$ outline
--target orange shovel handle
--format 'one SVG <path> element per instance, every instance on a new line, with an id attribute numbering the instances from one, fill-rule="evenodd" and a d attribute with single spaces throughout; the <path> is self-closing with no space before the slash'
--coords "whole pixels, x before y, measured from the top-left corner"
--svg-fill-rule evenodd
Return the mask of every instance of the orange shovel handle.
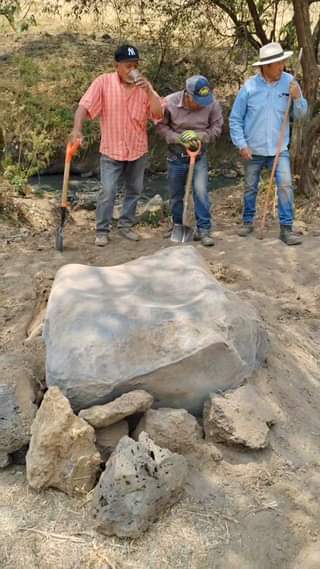
<path id="1" fill-rule="evenodd" d="M 199 139 L 198 144 L 198 148 L 194 151 L 190 150 L 188 147 L 187 152 L 187 153 L 190 159 L 190 165 L 194 165 L 196 160 L 196 158 L 200 152 L 201 148 L 201 142 Z"/>
<path id="2" fill-rule="evenodd" d="M 187 227 L 191 227 L 192 223 L 192 185 L 193 175 L 196 159 L 200 151 L 201 147 L 201 143 L 202 142 L 198 141 L 198 148 L 194 151 L 187 149 L 187 153 L 190 159 L 185 191 L 183 213 L 183 225 Z"/>
<path id="3" fill-rule="evenodd" d="M 68 188 L 70 172 L 71 161 L 74 155 L 77 151 L 81 145 L 81 141 L 78 139 L 72 143 L 68 143 L 66 148 L 65 163 L 64 171 L 63 186 L 61 204 L 63 208 L 68 208 Z"/>
<path id="4" fill-rule="evenodd" d="M 76 140 L 75 142 L 67 144 L 66 153 L 66 162 L 71 162 L 72 158 L 79 148 L 81 143 L 80 140 Z"/>

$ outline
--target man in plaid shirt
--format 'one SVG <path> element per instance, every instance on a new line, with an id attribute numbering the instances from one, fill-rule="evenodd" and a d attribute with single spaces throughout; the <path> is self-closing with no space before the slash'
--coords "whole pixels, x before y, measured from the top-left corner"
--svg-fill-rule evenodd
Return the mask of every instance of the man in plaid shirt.
<path id="1" fill-rule="evenodd" d="M 115 72 L 100 75 L 92 83 L 81 99 L 75 115 L 73 130 L 70 137 L 71 142 L 83 139 L 82 128 L 85 120 L 99 117 L 101 134 L 100 151 L 101 156 L 100 164 L 102 188 L 98 197 L 96 215 L 96 246 L 105 246 L 108 242 L 108 236 L 111 228 L 114 203 L 122 178 L 127 186 L 121 215 L 118 224 L 119 231 L 125 237 L 134 241 L 139 240 L 139 236 L 132 228 L 135 216 L 137 203 L 143 189 L 143 183 L 148 151 L 147 124 L 149 119 L 157 121 L 162 118 L 163 112 L 161 99 L 147 79 L 137 71 L 139 63 L 139 53 L 136 47 L 127 44 L 119 47 L 115 52 Z"/>

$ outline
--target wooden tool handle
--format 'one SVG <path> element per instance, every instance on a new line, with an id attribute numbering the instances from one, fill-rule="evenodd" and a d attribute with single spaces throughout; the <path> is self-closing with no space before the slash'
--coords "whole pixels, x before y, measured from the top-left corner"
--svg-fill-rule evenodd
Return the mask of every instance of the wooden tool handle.
<path id="1" fill-rule="evenodd" d="M 187 152 L 190 159 L 188 174 L 186 184 L 184 200 L 183 217 L 183 225 L 188 227 L 192 225 L 192 183 L 194 170 L 196 159 L 201 149 L 201 142 L 199 141 L 197 150 L 193 151 L 187 148 Z"/>
<path id="2" fill-rule="evenodd" d="M 80 147 L 80 140 L 77 140 L 73 143 L 68 143 L 66 149 L 65 161 L 64 172 L 63 185 L 61 203 L 61 207 L 68 207 L 68 201 L 67 203 L 68 193 L 68 188 L 70 172 L 71 161 L 74 155 Z"/>
<path id="3" fill-rule="evenodd" d="M 79 148 L 81 143 L 79 139 L 78 138 L 75 142 L 67 144 L 66 153 L 66 161 L 67 161 L 71 162 L 72 158 Z"/>

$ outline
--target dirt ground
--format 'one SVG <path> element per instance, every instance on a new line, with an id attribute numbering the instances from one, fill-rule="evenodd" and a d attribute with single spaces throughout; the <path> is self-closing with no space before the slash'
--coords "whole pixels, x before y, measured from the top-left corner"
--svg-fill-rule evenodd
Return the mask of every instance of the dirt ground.
<path id="1" fill-rule="evenodd" d="M 302 224 L 305 244 L 294 248 L 287 247 L 277 239 L 277 222 L 273 224 L 263 242 L 252 236 L 245 240 L 235 235 L 240 205 L 240 190 L 220 190 L 215 196 L 216 244 L 211 250 L 195 244 L 208 262 L 213 274 L 227 287 L 255 306 L 266 325 L 271 340 L 267 366 L 250 379 L 273 407 L 277 421 L 272 428 L 270 448 L 259 452 L 228 449 L 220 444 L 224 459 L 220 464 L 205 462 L 201 465 L 190 457 L 190 475 L 183 500 L 169 511 L 140 539 L 132 540 L 102 537 L 92 529 L 90 514 L 90 497 L 70 498 L 57 491 L 51 490 L 38 494 L 27 486 L 24 466 L 12 466 L 0 472 L 0 569 L 107 569 L 109 565 L 118 569 L 320 569 L 320 389 L 319 349 L 320 345 L 320 318 L 319 243 L 314 226 Z M 82 263 L 101 266 L 116 265 L 171 245 L 163 236 L 165 225 L 159 228 L 139 227 L 143 239 L 138 243 L 130 243 L 114 233 L 111 244 L 105 249 L 94 248 L 94 213 L 79 212 L 65 230 L 65 251 L 63 255 L 55 251 L 51 231 L 36 235 L 22 227 L 0 225 L 1 280 L 0 284 L 1 318 L 0 347 L 2 351 L 13 351 L 24 344 L 26 350 L 33 350 L 33 341 L 26 342 L 26 332 L 36 300 L 36 274 L 40 271 L 55 271 L 65 263 Z"/>

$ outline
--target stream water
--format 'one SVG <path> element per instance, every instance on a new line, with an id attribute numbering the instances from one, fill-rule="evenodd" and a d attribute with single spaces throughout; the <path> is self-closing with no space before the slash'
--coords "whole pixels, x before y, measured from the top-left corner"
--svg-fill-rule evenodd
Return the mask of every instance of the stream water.
<path id="1" fill-rule="evenodd" d="M 152 198 L 155 194 L 160 194 L 164 200 L 168 199 L 167 177 L 166 173 L 157 173 L 159 174 L 147 175 L 145 177 L 144 190 L 140 200 L 146 201 Z M 74 200 L 80 192 L 81 195 L 92 194 L 100 189 L 100 182 L 98 178 L 88 178 L 72 176 L 69 183 L 69 193 Z M 43 191 L 46 192 L 60 192 L 62 188 L 62 183 L 63 179 L 62 175 L 45 175 L 31 178 L 30 184 L 35 192 Z M 214 191 L 218 188 L 235 185 L 238 181 L 238 179 L 223 177 L 225 176 L 213 176 L 209 178 L 209 191 Z"/>

